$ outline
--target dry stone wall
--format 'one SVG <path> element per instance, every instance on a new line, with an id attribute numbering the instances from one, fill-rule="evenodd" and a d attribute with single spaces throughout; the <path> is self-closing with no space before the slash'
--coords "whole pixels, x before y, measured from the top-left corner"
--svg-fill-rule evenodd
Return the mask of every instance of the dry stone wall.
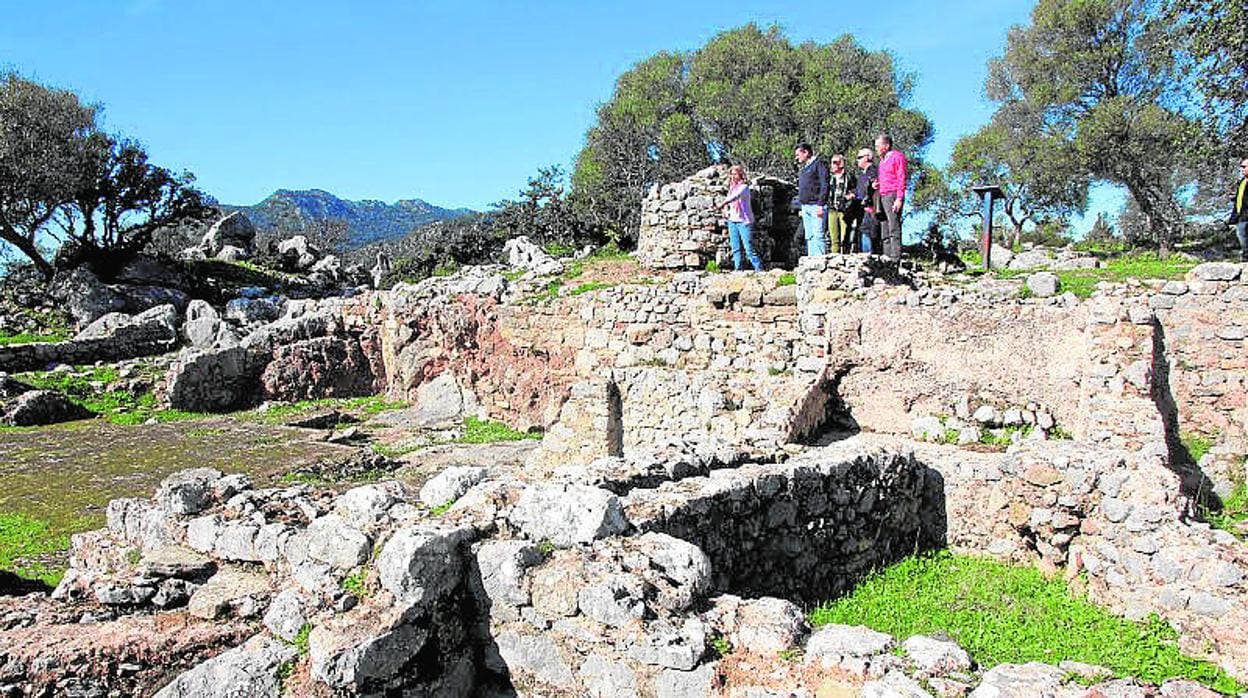
<path id="1" fill-rule="evenodd" d="M 725 225 L 721 212 L 714 204 L 725 197 L 728 190 L 727 165 L 715 165 L 707 168 L 680 182 L 653 186 L 642 199 L 642 211 L 637 250 L 637 259 L 650 268 L 682 270 L 701 269 L 712 260 L 727 270 L 733 266 Z M 798 232 L 799 218 L 789 207 L 796 190 L 792 184 L 764 176 L 751 181 L 751 193 L 755 217 L 753 241 L 765 265 L 792 268 L 804 250 L 804 241 Z"/>

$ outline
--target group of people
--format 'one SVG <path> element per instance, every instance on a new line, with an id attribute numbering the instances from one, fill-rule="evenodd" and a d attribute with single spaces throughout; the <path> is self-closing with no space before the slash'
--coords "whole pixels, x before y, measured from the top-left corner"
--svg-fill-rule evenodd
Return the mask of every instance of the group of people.
<path id="1" fill-rule="evenodd" d="M 891 136 L 881 133 L 874 140 L 874 150 L 865 147 L 856 153 L 857 173 L 847 168 L 845 155 L 835 154 L 825 163 L 808 142 L 798 145 L 793 153 L 799 166 L 797 202 L 808 255 L 826 255 L 831 250 L 840 253 L 868 252 L 900 260 L 902 213 L 908 178 L 907 161 L 903 153 L 894 149 Z M 752 212 L 750 191 L 744 168 L 736 164 L 729 169 L 729 192 L 716 206 L 724 210 L 735 269 L 742 270 L 746 259 L 754 270 L 762 271 L 762 263 L 752 239 L 754 217 Z"/>

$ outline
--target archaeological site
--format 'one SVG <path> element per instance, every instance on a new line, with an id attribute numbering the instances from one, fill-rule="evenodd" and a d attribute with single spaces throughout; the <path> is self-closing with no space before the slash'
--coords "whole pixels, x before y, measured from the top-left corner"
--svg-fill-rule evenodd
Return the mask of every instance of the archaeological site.
<path id="1" fill-rule="evenodd" d="M 409 407 L 375 416 L 407 438 L 473 419 L 498 421 L 537 438 L 500 445 L 405 451 L 398 465 L 352 483 L 254 477 L 220 466 L 179 469 L 145 495 L 108 501 L 104 528 L 73 535 L 67 570 L 54 589 L 0 597 L 0 695 L 11 696 L 822 696 L 1217 696 L 1211 687 L 1181 677 L 1155 683 L 1069 662 L 982 665 L 948 636 L 896 637 L 861 626 L 810 623 L 809 611 L 904 558 L 947 551 L 1040 570 L 1119 618 L 1167 625 L 1181 650 L 1231 681 L 1248 681 L 1248 549 L 1235 533 L 1209 524 L 1204 514 L 1243 484 L 1248 421 L 1248 264 L 1202 263 L 1180 280 L 1101 283 L 1088 298 L 1048 287 L 1052 272 L 953 281 L 872 255 L 798 256 L 791 215 L 764 202 L 768 272 L 719 273 L 702 270 L 725 253 L 723 233 L 704 213 L 724 174 L 714 168 L 648 193 L 636 261 L 617 262 L 628 274 L 578 285 L 567 269 L 595 261 L 552 258 L 522 239 L 509 244 L 512 265 L 474 267 L 389 290 L 298 300 L 251 293 L 221 313 L 203 301 L 119 315 L 70 341 L 0 347 L 0 369 L 14 373 L 50 363 L 85 364 L 148 355 L 169 356 L 155 392 L 172 409 L 215 413 L 276 401 L 384 395 Z M 6 376 L 6 415 L 34 413 L 55 398 Z M 1219 434 L 1217 443 L 1195 462 L 1180 440 L 1191 431 Z M 1048 269 L 1078 268 L 1096 260 L 1036 249 Z M 790 196 L 778 182 L 761 186 L 771 201 Z"/>

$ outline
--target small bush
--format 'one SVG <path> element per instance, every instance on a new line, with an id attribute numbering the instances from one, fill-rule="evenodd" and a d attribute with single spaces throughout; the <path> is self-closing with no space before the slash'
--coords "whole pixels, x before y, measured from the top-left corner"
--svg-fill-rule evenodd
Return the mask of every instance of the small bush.
<path id="1" fill-rule="evenodd" d="M 795 273 L 785 273 L 780 276 L 777 281 L 777 286 L 785 286 L 796 285 L 797 282 Z"/>

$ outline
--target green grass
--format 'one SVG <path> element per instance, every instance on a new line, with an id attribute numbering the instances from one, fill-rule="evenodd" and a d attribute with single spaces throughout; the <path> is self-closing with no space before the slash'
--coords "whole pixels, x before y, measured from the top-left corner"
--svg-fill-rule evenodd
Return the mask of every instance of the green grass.
<path id="1" fill-rule="evenodd" d="M 0 346 L 34 343 L 50 343 L 63 341 L 70 338 L 69 332 L 53 332 L 55 333 L 40 334 L 22 333 L 10 335 L 0 334 Z"/>
<path id="2" fill-rule="evenodd" d="M 464 433 L 455 441 L 459 443 L 472 444 L 480 444 L 537 439 L 541 439 L 542 434 L 534 432 L 522 432 L 514 429 L 504 423 L 490 420 L 483 420 L 470 416 L 464 419 Z"/>
<path id="3" fill-rule="evenodd" d="M 587 282 L 579 285 L 569 290 L 568 295 L 573 296 L 578 296 L 590 292 L 612 287 L 613 284 L 605 282 Z"/>
<path id="4" fill-rule="evenodd" d="M 704 271 L 712 273 L 716 273 L 721 271 L 721 268 L 718 262 L 714 260 L 708 260 L 704 267 Z"/>
<path id="5" fill-rule="evenodd" d="M 546 253 L 552 257 L 566 257 L 571 255 L 576 251 L 574 247 L 560 242 L 547 242 L 542 248 Z"/>
<path id="6" fill-rule="evenodd" d="M 419 450 L 424 447 L 424 445 L 400 442 L 395 444 L 377 443 L 370 444 L 370 449 L 376 454 L 390 458 L 397 458 Z"/>
<path id="7" fill-rule="evenodd" d="M 384 394 L 364 397 L 348 398 L 331 398 L 301 401 L 293 403 L 271 405 L 264 411 L 255 413 L 263 422 L 274 425 L 283 423 L 295 417 L 325 409 L 337 409 L 358 412 L 365 415 L 372 415 L 391 410 L 401 409 L 407 406 L 405 402 L 389 400 Z"/>
<path id="8" fill-rule="evenodd" d="M 815 608 L 810 618 L 813 625 L 840 624 L 865 625 L 902 639 L 917 634 L 946 633 L 985 668 L 1005 663 L 1078 661 L 1103 666 L 1121 677 L 1134 676 L 1157 685 L 1172 677 L 1188 677 L 1227 694 L 1244 688 L 1214 664 L 1184 656 L 1177 647 L 1177 634 L 1163 621 L 1155 617 L 1145 624 L 1119 618 L 1072 593 L 1062 581 L 1047 579 L 1035 569 L 1007 565 L 993 560 L 941 552 L 908 558 L 866 579 L 850 595 Z"/>
<path id="9" fill-rule="evenodd" d="M 299 656 L 305 656 L 309 653 L 310 645 L 309 639 L 312 629 L 312 625 L 305 623 L 300 629 L 295 637 L 288 643 L 297 649 Z"/>
<path id="10" fill-rule="evenodd" d="M 48 522 L 19 513 L 0 513 L 0 570 L 8 571 L 26 579 L 39 580 L 51 586 L 58 584 L 64 570 L 49 568 L 38 557 L 69 549 L 69 534 L 55 531 Z"/>
<path id="11" fill-rule="evenodd" d="M 1186 433 L 1180 435 L 1180 440 L 1182 445 L 1191 457 L 1193 463 L 1199 463 L 1202 458 L 1207 454 L 1214 444 L 1214 437 L 1198 433 Z"/>
<path id="12" fill-rule="evenodd" d="M 513 282 L 524 276 L 528 271 L 525 269 L 512 269 L 502 272 L 501 275 L 509 282 Z"/>
<path id="13" fill-rule="evenodd" d="M 341 583 L 341 588 L 345 591 L 361 599 L 366 598 L 371 594 L 365 583 L 363 572 L 357 572 L 344 578 Z"/>
<path id="14" fill-rule="evenodd" d="M 70 401 L 119 425 L 143 424 L 152 418 L 160 423 L 205 417 L 206 413 L 196 413 L 159 408 L 155 397 L 151 392 L 135 393 L 127 388 L 119 386 L 120 376 L 116 366 L 78 367 L 72 371 L 31 372 L 17 375 L 17 379 L 27 383 L 38 389 L 57 391 L 65 395 Z"/>
<path id="15" fill-rule="evenodd" d="M 1216 511 L 1204 510 L 1204 519 L 1213 527 L 1228 532 L 1242 539 L 1244 535 L 1242 525 L 1248 521 L 1248 484 L 1240 480 L 1234 487 L 1231 493 L 1223 499 L 1221 509 Z"/>
<path id="16" fill-rule="evenodd" d="M 460 265 L 455 260 L 448 260 L 437 265 L 431 272 L 431 276 L 436 277 L 444 277 L 452 275 L 460 270 Z"/>
<path id="17" fill-rule="evenodd" d="M 1197 262 L 1174 255 L 1163 260 L 1154 252 L 1135 252 L 1102 259 L 1103 266 L 1096 269 L 1082 269 L 1053 271 L 1058 276 L 1062 292 L 1068 291 L 1080 298 L 1087 298 L 1091 296 L 1098 282 L 1123 282 L 1129 278 L 1166 280 L 1181 279 L 1195 266 Z M 1036 270 L 996 270 L 999 278 L 1016 278 L 1028 276 Z M 963 260 L 968 256 L 963 252 Z"/>
<path id="18" fill-rule="evenodd" d="M 450 510 L 450 509 L 454 504 L 456 500 L 452 499 L 442 504 L 432 508 L 430 511 L 430 516 L 441 516 Z"/>
<path id="19" fill-rule="evenodd" d="M 777 286 L 785 286 L 796 285 L 797 281 L 794 273 L 784 273 L 777 279 Z"/>

